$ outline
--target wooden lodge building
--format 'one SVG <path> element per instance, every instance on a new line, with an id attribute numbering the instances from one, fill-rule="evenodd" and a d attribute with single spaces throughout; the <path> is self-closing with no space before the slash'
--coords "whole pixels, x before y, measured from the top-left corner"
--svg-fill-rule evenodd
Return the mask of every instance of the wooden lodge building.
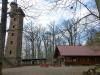
<path id="1" fill-rule="evenodd" d="M 55 64 L 64 65 L 91 65 L 100 64 L 100 50 L 93 50 L 93 49 L 86 46 L 56 46 L 54 55 L 55 63 Z"/>

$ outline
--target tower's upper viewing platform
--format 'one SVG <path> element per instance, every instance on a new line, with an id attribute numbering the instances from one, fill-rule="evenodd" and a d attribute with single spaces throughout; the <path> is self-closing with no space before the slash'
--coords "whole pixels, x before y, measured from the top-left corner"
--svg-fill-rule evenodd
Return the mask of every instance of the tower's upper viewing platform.
<path id="1" fill-rule="evenodd" d="M 15 15 L 23 15 L 21 16 L 25 17 L 25 14 L 21 8 L 22 7 L 18 7 L 18 4 L 15 2 L 11 2 L 10 5 L 11 6 L 10 17 L 13 17 Z"/>

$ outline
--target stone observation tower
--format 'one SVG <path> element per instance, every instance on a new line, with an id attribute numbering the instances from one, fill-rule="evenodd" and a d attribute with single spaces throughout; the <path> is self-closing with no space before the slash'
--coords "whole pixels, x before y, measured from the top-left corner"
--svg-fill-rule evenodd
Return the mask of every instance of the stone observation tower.
<path id="1" fill-rule="evenodd" d="M 11 66 L 9 67 L 13 66 L 17 66 L 21 64 L 21 59 L 22 45 L 22 37 L 23 23 L 23 19 L 25 16 L 25 15 L 21 8 L 17 6 L 17 3 L 15 2 L 11 2 L 10 7 L 11 5 L 11 9 L 9 13 L 10 17 L 10 25 L 8 31 L 8 35 L 7 42 L 5 50 L 5 54 L 4 58 L 5 62 L 3 63 L 7 66 Z"/>

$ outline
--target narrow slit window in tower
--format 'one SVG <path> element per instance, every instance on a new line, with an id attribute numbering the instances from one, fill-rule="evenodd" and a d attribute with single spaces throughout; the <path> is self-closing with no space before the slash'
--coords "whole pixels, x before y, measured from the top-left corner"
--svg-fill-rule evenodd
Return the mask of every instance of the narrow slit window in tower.
<path id="1" fill-rule="evenodd" d="M 13 28 L 15 28 L 15 26 L 13 24 Z"/>
<path id="2" fill-rule="evenodd" d="M 14 21 L 16 21 L 16 18 L 14 18 Z"/>
<path id="3" fill-rule="evenodd" d="M 10 41 L 10 44 L 13 44 L 13 41 Z"/>
<path id="4" fill-rule="evenodd" d="M 11 36 L 14 36 L 14 33 L 12 33 Z"/>
<path id="5" fill-rule="evenodd" d="M 10 54 L 11 56 L 12 52 L 10 49 Z"/>

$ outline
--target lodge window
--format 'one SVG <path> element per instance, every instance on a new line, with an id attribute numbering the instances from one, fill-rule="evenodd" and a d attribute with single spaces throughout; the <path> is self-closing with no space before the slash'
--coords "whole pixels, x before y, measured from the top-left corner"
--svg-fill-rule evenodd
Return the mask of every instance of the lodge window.
<path id="1" fill-rule="evenodd" d="M 13 44 L 13 41 L 10 41 L 10 44 Z"/>
<path id="2" fill-rule="evenodd" d="M 75 58 L 74 57 L 73 62 L 77 62 L 77 59 Z"/>
<path id="3" fill-rule="evenodd" d="M 72 62 L 73 61 L 71 57 L 66 57 L 66 62 Z"/>
<path id="4" fill-rule="evenodd" d="M 95 57 L 95 61 L 96 61 L 100 62 L 100 57 Z"/>

